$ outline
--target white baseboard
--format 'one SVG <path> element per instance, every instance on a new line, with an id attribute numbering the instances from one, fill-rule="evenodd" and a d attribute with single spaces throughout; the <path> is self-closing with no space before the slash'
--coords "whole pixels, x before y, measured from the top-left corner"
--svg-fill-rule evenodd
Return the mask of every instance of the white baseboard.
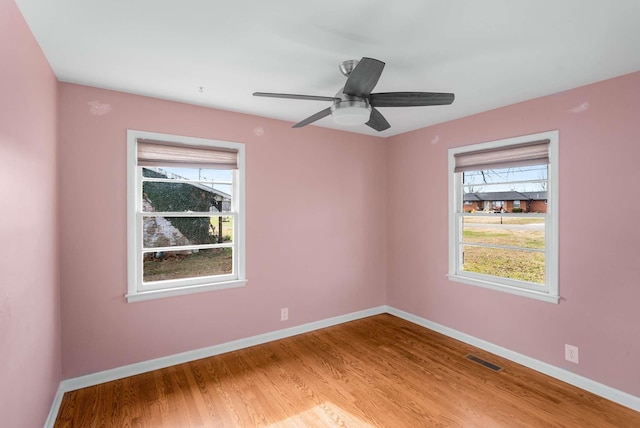
<path id="1" fill-rule="evenodd" d="M 388 306 L 386 312 L 416 324 L 492 353 L 542 373 L 627 407 L 640 412 L 640 398 L 563 369 L 502 347 L 417 316 L 392 307 Z"/>
<path id="2" fill-rule="evenodd" d="M 79 377 L 63 380 L 60 384 L 44 427 L 53 428 L 64 393 L 135 375 L 237 350 L 289 337 L 363 318 L 384 313 L 389 313 L 403 319 L 495 354 L 600 396 L 640 412 L 640 398 L 607 386 L 565 370 L 455 330 L 390 306 L 382 306 L 369 309 L 272 332 L 196 350 L 168 356 L 107 370 Z"/>
<path id="3" fill-rule="evenodd" d="M 62 383 L 60 383 L 55 396 L 49 413 L 44 425 L 45 428 L 53 428 L 62 400 L 64 393 Z"/>
<path id="4" fill-rule="evenodd" d="M 332 326 L 375 315 L 386 313 L 387 306 L 373 308 L 314 322 L 263 334 L 217 345 L 137 363 L 65 380 L 62 381 L 55 398 L 44 428 L 52 428 L 55 422 L 64 393 L 71 391 L 160 369 L 253 346 L 297 335 Z"/>

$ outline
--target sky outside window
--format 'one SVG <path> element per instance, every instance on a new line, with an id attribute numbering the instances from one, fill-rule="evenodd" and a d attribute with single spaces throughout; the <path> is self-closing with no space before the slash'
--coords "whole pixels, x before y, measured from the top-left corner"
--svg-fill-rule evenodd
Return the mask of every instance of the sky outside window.
<path id="1" fill-rule="evenodd" d="M 548 164 L 520 167 L 513 167 L 480 171 L 468 171 L 463 173 L 464 193 L 478 193 L 489 192 L 510 191 L 527 192 L 546 191 L 546 184 L 548 177 Z"/>

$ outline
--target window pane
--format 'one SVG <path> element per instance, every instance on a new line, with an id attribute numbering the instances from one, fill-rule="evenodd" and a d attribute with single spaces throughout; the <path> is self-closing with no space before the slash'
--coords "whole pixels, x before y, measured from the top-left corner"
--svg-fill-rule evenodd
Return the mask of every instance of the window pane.
<path id="1" fill-rule="evenodd" d="M 507 214 L 492 217 L 480 216 L 463 216 L 463 241 L 469 243 L 481 243 L 495 245 L 511 246 L 536 249 L 544 249 L 545 245 L 545 230 L 544 218 L 522 217 L 511 217 Z"/>
<path id="2" fill-rule="evenodd" d="M 466 186 L 476 186 L 478 191 L 484 191 L 482 188 L 488 185 L 496 184 L 502 184 L 512 182 L 548 180 L 548 164 L 537 165 L 522 167 L 514 167 L 488 170 L 468 171 L 463 173 L 463 184 Z M 524 191 L 547 190 L 540 187 L 540 183 L 524 183 L 517 188 L 507 185 L 495 190 L 509 190 Z"/>
<path id="3" fill-rule="evenodd" d="M 214 249 L 205 249 L 189 251 L 163 252 L 148 252 L 144 254 L 143 281 L 146 282 L 189 278 L 230 274 L 232 273 L 232 248 L 216 248 Z"/>
<path id="4" fill-rule="evenodd" d="M 526 212 L 547 213 L 547 208 L 548 164 L 523 167 L 515 167 L 492 170 L 474 171 L 463 172 L 463 199 L 465 212 L 492 212 L 497 213 Z"/>
<path id="5" fill-rule="evenodd" d="M 465 271 L 531 282 L 543 285 L 545 278 L 545 257 L 544 253 L 513 250 L 489 248 L 478 247 L 467 245 L 463 245 L 463 270 Z"/>
<path id="6" fill-rule="evenodd" d="M 173 217 L 145 216 L 143 219 L 143 244 L 145 248 L 155 248 L 160 247 L 211 244 L 226 242 L 232 242 L 233 238 L 233 217 L 227 216 L 185 217 Z"/>
<path id="7" fill-rule="evenodd" d="M 159 178 L 166 179 L 187 180 L 210 181 L 232 182 L 233 170 L 227 170 L 202 169 L 194 168 L 187 168 L 165 167 L 161 168 L 149 167 L 142 167 L 142 175 L 146 178 Z"/>
<path id="8" fill-rule="evenodd" d="M 231 211 L 231 185 L 220 185 L 223 189 L 214 188 L 210 185 L 198 183 L 143 182 L 142 205 L 145 212 L 163 211 L 178 212 L 184 212 L 188 211 L 197 212 L 227 212 Z"/>

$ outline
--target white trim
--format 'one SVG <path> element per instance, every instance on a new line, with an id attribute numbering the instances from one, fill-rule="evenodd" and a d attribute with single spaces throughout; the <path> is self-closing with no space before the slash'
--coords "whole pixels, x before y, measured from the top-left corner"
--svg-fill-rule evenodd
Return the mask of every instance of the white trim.
<path id="1" fill-rule="evenodd" d="M 185 286 L 169 289 L 148 290 L 126 295 L 127 302 L 131 303 L 162 298 L 178 296 L 210 291 L 234 288 L 243 287 L 247 282 L 247 280 L 236 280 L 210 284 L 190 286 Z"/>
<path id="2" fill-rule="evenodd" d="M 492 353 L 577 387 L 612 401 L 636 411 L 640 411 L 640 398 L 563 369 L 486 341 L 398 309 L 387 305 L 387 312 L 400 318 L 484 350 Z"/>
<path id="3" fill-rule="evenodd" d="M 64 380 L 60 384 L 44 426 L 46 428 L 53 428 L 64 393 L 139 374 L 225 353 L 309 332 L 371 316 L 387 313 L 500 356 L 605 398 L 636 411 L 640 411 L 640 398 L 527 356 L 493 344 L 390 306 L 385 305 L 289 328 L 196 350 L 168 356 Z"/>
<path id="4" fill-rule="evenodd" d="M 511 287 L 508 285 L 502 284 L 498 285 L 491 281 L 485 281 L 469 276 L 452 275 L 450 274 L 446 276 L 450 279 L 449 280 L 468 285 L 472 285 L 497 291 L 504 292 L 547 302 L 558 304 L 560 298 L 559 296 L 551 295 L 545 292 L 540 292 L 522 287 Z"/>
<path id="5" fill-rule="evenodd" d="M 55 424 L 60 407 L 65 391 L 64 392 L 62 381 L 58 387 L 51 407 L 47 418 L 44 424 L 44 428 L 53 428 Z"/>

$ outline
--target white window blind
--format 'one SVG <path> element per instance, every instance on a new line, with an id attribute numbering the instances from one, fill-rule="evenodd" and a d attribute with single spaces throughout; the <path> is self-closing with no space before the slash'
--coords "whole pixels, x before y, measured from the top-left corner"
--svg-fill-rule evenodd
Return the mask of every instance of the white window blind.
<path id="1" fill-rule="evenodd" d="M 196 168 L 223 169 L 238 169 L 238 151 L 230 149 L 189 146 L 185 145 L 173 145 L 169 142 L 157 141 L 145 139 L 137 139 L 137 166 L 159 167 L 166 166 Z"/>
<path id="2" fill-rule="evenodd" d="M 511 146 L 460 153 L 454 154 L 455 162 L 455 172 L 473 171 L 504 168 L 510 167 L 536 165 L 545 164 L 549 164 L 549 140 L 540 140 Z"/>

